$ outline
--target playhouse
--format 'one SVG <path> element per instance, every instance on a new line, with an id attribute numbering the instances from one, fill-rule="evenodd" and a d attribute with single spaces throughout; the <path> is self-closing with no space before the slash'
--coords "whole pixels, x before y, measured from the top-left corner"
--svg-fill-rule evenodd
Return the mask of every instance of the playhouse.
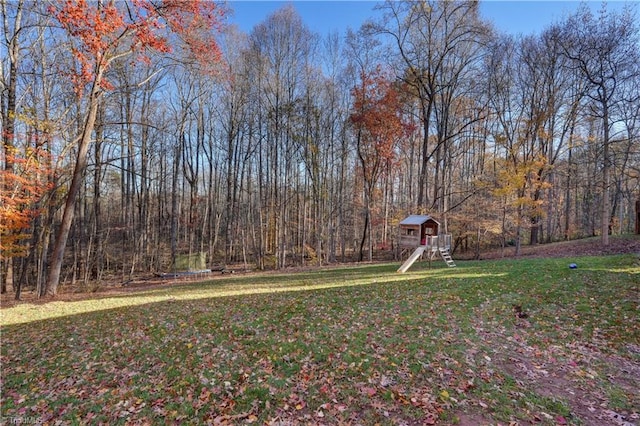
<path id="1" fill-rule="evenodd" d="M 456 266 L 450 255 L 451 243 L 451 234 L 440 234 L 440 223 L 428 215 L 411 215 L 403 219 L 399 224 L 399 246 L 401 250 L 414 250 L 412 254 L 397 271 L 403 273 L 420 257 L 426 253 L 431 259 L 439 254 L 450 268 Z"/>

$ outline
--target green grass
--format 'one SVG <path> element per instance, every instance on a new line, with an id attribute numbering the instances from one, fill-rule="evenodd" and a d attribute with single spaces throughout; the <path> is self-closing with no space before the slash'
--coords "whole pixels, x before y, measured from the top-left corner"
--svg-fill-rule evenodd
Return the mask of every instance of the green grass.
<path id="1" fill-rule="evenodd" d="M 521 422 L 582 424 L 609 409 L 628 417 L 640 412 L 640 400 L 636 394 L 640 359 L 640 266 L 635 255 L 622 256 L 470 262 L 461 262 L 457 268 L 417 264 L 406 274 L 396 274 L 398 264 L 374 265 L 299 273 L 233 277 L 72 302 L 54 302 L 42 305 L 24 304 L 0 310 L 2 402 L 0 422 L 35 421 L 75 424 L 184 423 L 310 423 L 341 424 L 456 423 L 463 414 L 479 423 Z M 527 318 L 515 316 L 514 305 L 521 307 Z M 588 410 L 588 398 L 596 399 L 595 412 Z M 568 269 L 569 262 L 577 262 L 579 269 Z"/>

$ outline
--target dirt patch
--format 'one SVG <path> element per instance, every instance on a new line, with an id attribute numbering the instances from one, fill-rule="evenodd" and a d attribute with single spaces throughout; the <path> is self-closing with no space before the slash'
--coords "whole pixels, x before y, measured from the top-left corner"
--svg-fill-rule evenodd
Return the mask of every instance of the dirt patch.
<path id="1" fill-rule="evenodd" d="M 489 420 L 483 416 L 479 414 L 475 413 L 464 412 L 460 412 L 453 415 L 454 421 L 457 426 L 487 426 L 495 424 L 492 420 Z"/>
<path id="2" fill-rule="evenodd" d="M 530 390 L 543 397 L 564 401 L 568 404 L 572 415 L 567 419 L 554 419 L 559 425 L 576 417 L 583 424 L 589 426 L 611 425 L 628 426 L 635 426 L 639 424 L 639 413 L 618 412 L 612 408 L 614 404 L 608 395 L 599 393 L 603 380 L 621 388 L 629 395 L 634 395 L 640 387 L 640 365 L 622 357 L 609 355 L 602 352 L 593 345 L 579 342 L 573 342 L 565 347 L 553 346 L 543 350 L 529 346 L 511 336 L 506 337 L 495 334 L 489 338 L 499 340 L 501 349 L 494 354 L 494 361 L 499 370 L 507 372 L 522 388 Z M 538 413 L 532 418 L 533 423 L 545 421 L 545 413 Z"/>

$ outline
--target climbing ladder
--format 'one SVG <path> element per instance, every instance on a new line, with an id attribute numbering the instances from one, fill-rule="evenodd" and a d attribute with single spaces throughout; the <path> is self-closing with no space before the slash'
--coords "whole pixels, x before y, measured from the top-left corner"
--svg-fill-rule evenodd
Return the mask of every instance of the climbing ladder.
<path id="1" fill-rule="evenodd" d="M 456 266 L 450 254 L 448 249 L 442 247 L 438 249 L 440 254 L 442 258 L 446 263 L 449 267 L 454 267 Z"/>
<path id="2" fill-rule="evenodd" d="M 398 270 L 397 272 L 402 273 L 406 272 L 415 262 L 428 248 L 427 246 L 418 246 L 412 254 L 403 264 Z M 455 267 L 456 265 L 451 256 L 448 248 L 444 247 L 438 247 L 440 248 L 432 247 L 430 259 L 433 260 L 437 255 L 438 252 L 442 258 L 446 263 L 450 267 Z"/>

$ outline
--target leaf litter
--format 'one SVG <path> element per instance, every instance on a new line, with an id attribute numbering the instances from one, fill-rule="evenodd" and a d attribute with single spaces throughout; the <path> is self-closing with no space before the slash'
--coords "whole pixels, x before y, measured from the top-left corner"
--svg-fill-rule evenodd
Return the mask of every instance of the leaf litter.
<path id="1" fill-rule="evenodd" d="M 570 293 L 562 307 L 553 302 L 547 287 L 530 280 L 522 287 L 530 268 L 550 267 L 547 260 L 530 260 L 516 265 L 481 264 L 498 272 L 495 279 L 456 279 L 455 273 L 469 273 L 476 264 L 456 270 L 452 278 L 433 280 L 425 270 L 425 277 L 412 281 L 315 291 L 158 303 L 13 326 L 2 328 L 2 418 L 36 418 L 43 423 L 145 424 L 158 422 L 200 424 L 581 424 L 637 425 L 640 403 L 635 392 L 640 387 L 638 312 L 630 303 L 615 310 L 616 302 L 637 297 L 637 285 L 622 273 L 589 272 L 589 281 L 606 282 L 608 288 L 581 294 L 584 284 L 570 282 L 571 289 L 551 289 Z M 594 306 L 611 304 L 601 312 L 585 313 L 578 322 L 572 315 L 592 296 Z M 625 316 L 632 322 L 612 321 Z M 601 314 L 612 320 L 603 324 Z"/>

